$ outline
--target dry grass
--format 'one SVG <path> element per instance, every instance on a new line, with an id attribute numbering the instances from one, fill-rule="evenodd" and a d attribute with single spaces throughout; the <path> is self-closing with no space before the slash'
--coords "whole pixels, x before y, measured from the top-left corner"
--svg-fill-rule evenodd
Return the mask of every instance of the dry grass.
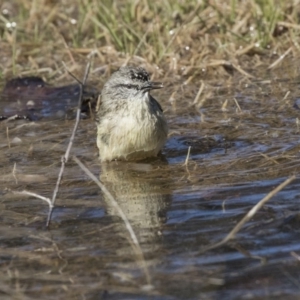
<path id="1" fill-rule="evenodd" d="M 261 60 L 273 62 L 291 48 L 289 55 L 298 57 L 300 48 L 298 43 L 300 30 L 299 21 L 300 4 L 298 0 L 292 1 L 271 0 L 267 1 L 249 0 L 240 2 L 235 0 L 219 1 L 174 1 L 170 0 L 156 1 L 112 1 L 82 0 L 76 2 L 68 0 L 57 1 L 53 0 L 20 0 L 4 2 L 1 7 L 0 30 L 2 38 L 0 44 L 2 51 L 0 63 L 0 77 L 9 77 L 15 75 L 38 74 L 50 79 L 57 80 L 68 78 L 62 64 L 63 60 L 76 76 L 83 73 L 86 60 L 93 55 L 92 80 L 111 71 L 110 69 L 129 62 L 145 66 L 157 76 L 168 76 L 181 75 L 192 80 L 209 75 L 216 77 L 229 73 L 238 68 L 243 70 L 260 64 Z"/>

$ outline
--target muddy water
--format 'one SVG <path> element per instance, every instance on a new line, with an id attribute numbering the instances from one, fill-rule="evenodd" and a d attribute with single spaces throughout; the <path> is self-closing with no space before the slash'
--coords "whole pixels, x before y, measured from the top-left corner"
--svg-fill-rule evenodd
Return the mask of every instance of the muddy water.
<path id="1" fill-rule="evenodd" d="M 197 104 L 192 105 L 200 86 L 194 83 L 169 85 L 159 94 L 155 94 L 164 108 L 170 125 L 170 134 L 162 159 L 140 163 L 116 163 L 100 165 L 95 144 L 95 126 L 92 119 L 81 120 L 72 152 L 101 180 L 114 196 L 131 224 L 140 243 L 144 259 L 136 250 L 122 221 L 111 203 L 81 169 L 72 160 L 67 164 L 54 212 L 50 229 L 46 231 L 45 224 L 48 209 L 47 204 L 35 198 L 11 193 L 5 188 L 17 191 L 26 190 L 51 198 L 59 170 L 61 157 L 65 151 L 74 124 L 73 120 L 41 120 L 34 122 L 23 120 L 1 123 L 0 162 L 1 166 L 0 265 L 0 299 L 297 299 L 300 293 L 299 268 L 300 251 L 299 178 L 294 181 L 269 201 L 243 228 L 229 244 L 204 253 L 203 248 L 221 240 L 258 201 L 292 174 L 298 174 L 300 161 L 299 152 L 300 130 L 297 121 L 300 111 L 297 107 L 299 92 L 296 78 L 300 73 L 291 63 L 284 71 L 257 72 L 255 79 L 246 79 L 238 74 L 220 81 L 204 80 L 205 88 Z M 184 164 L 189 147 L 191 147 L 188 164 Z M 175 91 L 174 97 L 169 97 Z"/>

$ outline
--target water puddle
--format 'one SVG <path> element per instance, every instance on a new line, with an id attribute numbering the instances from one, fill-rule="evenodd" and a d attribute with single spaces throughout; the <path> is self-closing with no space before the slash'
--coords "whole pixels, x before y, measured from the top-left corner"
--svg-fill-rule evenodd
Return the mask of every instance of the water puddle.
<path id="1" fill-rule="evenodd" d="M 72 152 L 102 181 L 115 198 L 131 225 L 140 244 L 142 255 L 135 248 L 126 227 L 110 201 L 72 159 L 68 162 L 60 189 L 50 229 L 46 230 L 45 225 L 48 209 L 46 203 L 32 197 L 14 194 L 5 189 L 26 190 L 51 198 L 60 167 L 60 158 L 66 149 L 74 124 L 73 119 L 42 119 L 37 121 L 17 120 L 1 123 L 0 162 L 1 167 L 0 258 L 2 282 L 7 284 L 0 289 L 1 299 L 29 298 L 34 299 L 263 299 L 296 299 L 300 289 L 299 274 L 300 247 L 299 178 L 294 181 L 270 200 L 243 228 L 232 241 L 221 247 L 202 253 L 202 249 L 223 239 L 254 205 L 289 176 L 299 172 L 299 119 L 297 77 L 295 69 L 280 77 L 280 72 L 258 72 L 260 80 L 248 81 L 238 75 L 223 83 L 206 82 L 201 104 L 191 105 L 200 86 L 168 86 L 157 96 L 165 110 L 170 127 L 170 136 L 164 149 L 163 158 L 151 162 L 99 164 L 95 140 L 96 126 L 90 117 L 81 121 Z M 177 90 L 175 98 L 169 101 L 173 90 Z M 5 102 L 1 102 L 0 111 L 4 111 Z M 184 163 L 190 148 L 188 163 Z"/>

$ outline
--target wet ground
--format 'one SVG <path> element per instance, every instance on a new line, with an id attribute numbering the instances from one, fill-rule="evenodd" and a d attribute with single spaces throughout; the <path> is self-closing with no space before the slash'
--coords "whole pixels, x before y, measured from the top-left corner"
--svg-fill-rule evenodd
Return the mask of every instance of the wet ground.
<path id="1" fill-rule="evenodd" d="M 154 94 L 164 107 L 170 128 L 170 136 L 164 150 L 164 159 L 141 163 L 115 163 L 100 166 L 97 156 L 94 122 L 90 117 L 81 121 L 72 152 L 101 180 L 114 196 L 130 222 L 137 236 L 143 252 L 144 260 L 131 241 L 125 226 L 112 205 L 95 184 L 72 160 L 67 164 L 49 231 L 45 227 L 48 208 L 46 203 L 32 197 L 14 194 L 4 189 L 27 190 L 51 198 L 60 167 L 60 158 L 66 150 L 75 120 L 42 120 L 34 121 L 18 120 L 1 123 L 0 163 L 1 167 L 0 264 L 0 299 L 233 299 L 298 299 L 300 294 L 300 232 L 299 196 L 300 182 L 298 178 L 276 195 L 246 224 L 233 241 L 224 246 L 202 253 L 203 248 L 222 240 L 254 205 L 288 177 L 299 172 L 300 158 L 300 132 L 298 119 L 300 115 L 300 93 L 298 79 L 300 72 L 294 63 L 290 63 L 282 69 L 268 72 L 263 68 L 254 72 L 255 79 L 246 79 L 241 75 L 228 76 L 224 81 L 204 80 L 204 89 L 199 99 L 193 104 L 201 84 L 190 83 L 184 86 L 184 80 L 176 79 L 176 84 L 165 84 L 165 89 Z M 184 164 L 190 146 L 189 164 Z"/>

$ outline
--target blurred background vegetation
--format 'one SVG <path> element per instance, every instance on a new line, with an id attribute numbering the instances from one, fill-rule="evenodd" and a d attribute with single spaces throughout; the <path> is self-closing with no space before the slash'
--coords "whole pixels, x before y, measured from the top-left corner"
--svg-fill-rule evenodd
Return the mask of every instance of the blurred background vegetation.
<path id="1" fill-rule="evenodd" d="M 163 0 L 159 1 L 141 0 L 126 1 L 122 0 L 60 0 L 12 0 L 1 2 L 0 29 L 0 78 L 6 78 L 14 76 L 35 75 L 42 76 L 48 80 L 60 80 L 67 75 L 62 63 L 64 61 L 71 71 L 78 75 L 83 73 L 86 61 L 91 58 L 93 62 L 91 77 L 100 78 L 125 63 L 142 65 L 157 76 L 171 76 L 178 75 L 193 79 L 197 75 L 218 77 L 239 68 L 246 73 L 261 64 L 268 66 L 283 55 L 298 57 L 300 49 L 299 43 L 300 27 L 300 0 L 175 0 Z"/>

